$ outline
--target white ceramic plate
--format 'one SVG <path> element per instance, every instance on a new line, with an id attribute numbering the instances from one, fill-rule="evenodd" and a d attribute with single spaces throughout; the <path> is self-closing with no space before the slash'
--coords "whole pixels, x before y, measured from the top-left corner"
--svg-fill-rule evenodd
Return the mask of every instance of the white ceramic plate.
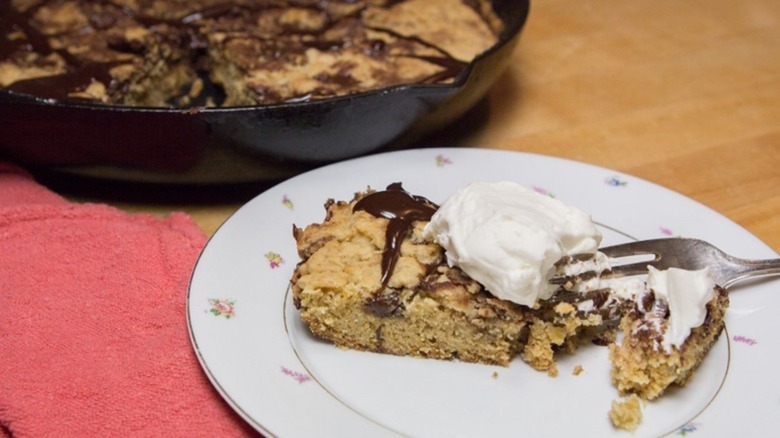
<path id="1" fill-rule="evenodd" d="M 780 360 L 780 317 L 780 282 L 752 283 L 732 291 L 726 330 L 689 386 L 668 392 L 661 400 L 645 405 L 643 422 L 635 435 L 613 430 L 606 415 L 617 394 L 610 382 L 606 347 L 587 346 L 572 356 L 560 356 L 557 379 L 532 370 L 517 358 L 508 368 L 341 350 L 312 337 L 299 320 L 287 286 L 298 259 L 292 235 L 293 224 L 301 226 L 324 219 L 323 205 L 327 198 L 348 199 L 368 186 L 379 189 L 399 180 L 408 191 L 439 202 L 470 181 L 512 180 L 590 212 L 605 234 L 605 245 L 637 238 L 684 236 L 704 239 L 735 255 L 752 258 L 778 257 L 769 247 L 725 217 L 683 196 L 634 177 L 603 168 L 545 156 L 491 150 L 446 148 L 413 150 L 376 155 L 335 164 L 297 176 L 261 194 L 236 212 L 215 234 L 205 248 L 192 274 L 187 307 L 193 347 L 212 383 L 235 410 L 262 433 L 280 437 L 349 436 L 481 437 L 486 436 L 650 436 L 673 435 L 708 436 L 764 436 L 780 430 L 780 380 L 776 377 Z M 576 377 L 572 372 L 578 364 L 585 370 Z"/>

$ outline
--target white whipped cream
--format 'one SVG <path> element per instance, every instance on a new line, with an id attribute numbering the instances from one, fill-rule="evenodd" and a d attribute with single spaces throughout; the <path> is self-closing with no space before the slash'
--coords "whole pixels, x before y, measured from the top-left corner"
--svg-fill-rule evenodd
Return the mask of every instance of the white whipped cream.
<path id="1" fill-rule="evenodd" d="M 664 299 L 668 305 L 670 314 L 666 331 L 663 337 L 662 346 L 666 352 L 670 351 L 672 345 L 679 348 L 689 336 L 692 329 L 703 324 L 707 315 L 706 304 L 713 299 L 715 284 L 707 268 L 695 271 L 691 271 L 674 268 L 661 271 L 649 266 L 647 285 L 655 294 L 656 298 Z"/>
<path id="2" fill-rule="evenodd" d="M 547 281 L 552 275 L 555 263 L 564 256 L 582 253 L 595 253 L 602 237 L 587 214 L 560 201 L 537 193 L 513 182 L 484 183 L 478 182 L 464 187 L 444 202 L 425 229 L 426 233 L 445 249 L 448 262 L 451 266 L 457 266 L 478 282 L 496 297 L 527 306 L 534 306 L 539 299 L 549 299 L 556 288 Z"/>
<path id="3" fill-rule="evenodd" d="M 563 268 L 565 275 L 576 276 L 589 272 L 601 273 L 610 269 L 610 260 L 597 250 L 602 237 L 586 213 L 512 182 L 485 183 L 477 182 L 464 187 L 444 202 L 423 231 L 444 248 L 449 264 L 460 268 L 498 298 L 533 307 L 538 301 L 550 298 L 557 288 L 548 281 L 554 273 L 554 264 L 563 257 L 576 254 L 594 254 L 594 258 L 574 261 Z M 656 298 L 667 302 L 670 314 L 661 345 L 668 353 L 672 346 L 680 347 L 688 337 L 692 329 L 703 324 L 707 314 L 706 304 L 713 299 L 715 285 L 707 270 L 689 271 L 673 268 L 663 271 L 648 266 L 648 275 L 617 278 L 595 276 L 577 284 L 574 290 L 581 293 L 608 288 L 613 299 L 634 300 L 649 289 L 654 291 Z M 593 309 L 593 301 L 578 302 L 578 310 L 586 312 Z"/>

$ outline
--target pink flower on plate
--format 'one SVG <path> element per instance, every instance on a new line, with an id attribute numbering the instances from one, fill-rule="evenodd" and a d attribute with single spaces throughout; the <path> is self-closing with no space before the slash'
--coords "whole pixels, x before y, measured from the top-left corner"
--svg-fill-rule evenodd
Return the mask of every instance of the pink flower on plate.
<path id="1" fill-rule="evenodd" d="M 547 196 L 551 198 L 555 198 L 555 195 L 544 188 L 539 186 L 532 186 L 532 188 L 535 192 L 545 196 Z"/>
<path id="2" fill-rule="evenodd" d="M 673 232 L 671 229 L 661 226 L 659 229 L 662 235 L 667 236 L 673 236 L 674 233 Z"/>
<path id="3" fill-rule="evenodd" d="M 265 258 L 269 261 L 269 266 L 273 269 L 275 269 L 279 267 L 284 263 L 284 259 L 277 253 L 273 252 L 269 252 L 265 254 Z"/>
<path id="4" fill-rule="evenodd" d="M 736 342 L 747 344 L 747 345 L 752 346 L 758 343 L 756 340 L 745 336 L 739 335 L 735 335 L 732 339 Z"/>
<path id="5" fill-rule="evenodd" d="M 304 383 L 312 379 L 306 374 L 300 372 L 294 371 L 282 366 L 281 368 L 281 372 L 286 375 L 291 377 L 295 380 L 300 384 Z"/>
<path id="6" fill-rule="evenodd" d="M 209 312 L 216 316 L 221 316 L 226 319 L 230 319 L 235 317 L 235 301 L 224 299 L 209 299 L 210 308 Z"/>

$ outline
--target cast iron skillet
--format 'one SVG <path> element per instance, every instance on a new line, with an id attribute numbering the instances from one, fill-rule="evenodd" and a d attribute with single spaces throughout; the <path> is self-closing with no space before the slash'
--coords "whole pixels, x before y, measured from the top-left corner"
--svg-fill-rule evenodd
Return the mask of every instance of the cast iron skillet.
<path id="1" fill-rule="evenodd" d="M 55 102 L 0 90 L 0 155 L 23 164 L 48 167 L 103 165 L 175 174 L 185 172 L 213 156 L 210 150 L 218 146 L 258 157 L 260 161 L 276 160 L 301 162 L 316 165 L 366 154 L 388 145 L 408 142 L 445 125 L 462 115 L 481 98 L 504 70 L 528 15 L 529 0 L 493 0 L 494 9 L 506 25 L 506 30 L 497 44 L 472 62 L 452 84 L 400 86 L 341 97 L 309 102 L 192 110 L 114 106 L 77 102 Z M 222 162 L 222 171 L 230 173 L 230 166 Z"/>

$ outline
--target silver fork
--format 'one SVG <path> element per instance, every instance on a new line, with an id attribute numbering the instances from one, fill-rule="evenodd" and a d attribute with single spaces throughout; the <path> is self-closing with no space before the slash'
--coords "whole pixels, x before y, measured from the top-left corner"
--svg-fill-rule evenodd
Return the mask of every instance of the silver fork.
<path id="1" fill-rule="evenodd" d="M 709 266 L 712 277 L 716 284 L 726 288 L 736 283 L 749 278 L 780 275 L 780 258 L 761 260 L 742 259 L 727 254 L 711 244 L 702 240 L 690 238 L 665 238 L 659 239 L 639 241 L 602 248 L 600 250 L 614 262 L 626 257 L 642 255 L 653 255 L 654 259 L 612 266 L 612 275 L 616 276 L 639 275 L 647 272 L 647 266 L 651 265 L 660 270 L 672 267 L 689 270 L 698 270 Z"/>

